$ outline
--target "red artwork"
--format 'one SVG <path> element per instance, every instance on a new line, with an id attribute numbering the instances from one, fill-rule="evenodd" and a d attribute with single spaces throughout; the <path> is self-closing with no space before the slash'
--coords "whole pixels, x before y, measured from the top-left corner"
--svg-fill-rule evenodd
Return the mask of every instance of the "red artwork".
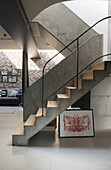
<path id="1" fill-rule="evenodd" d="M 75 116 L 75 114 L 73 117 L 65 115 L 64 115 L 63 119 L 64 125 L 64 131 L 73 132 L 82 132 L 90 129 L 91 127 L 91 121 L 88 114 L 86 114 L 82 116 L 77 116 L 79 115 Z"/>

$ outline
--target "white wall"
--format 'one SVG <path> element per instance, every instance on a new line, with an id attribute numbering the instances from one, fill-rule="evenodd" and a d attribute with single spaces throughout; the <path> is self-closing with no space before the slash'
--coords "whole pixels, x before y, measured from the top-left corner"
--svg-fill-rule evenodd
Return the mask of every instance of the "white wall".
<path id="1" fill-rule="evenodd" d="M 91 26 L 96 22 L 101 19 L 108 16 L 108 1 L 102 1 L 96 0 L 98 1 L 90 0 L 74 0 L 76 1 L 64 2 L 65 5 L 77 15 L 90 26 Z M 98 25 L 99 26 L 94 27 L 94 28 L 98 33 L 103 34 L 104 34 L 104 53 L 107 53 L 107 37 L 108 25 L 108 21 L 103 21 L 103 22 Z"/>

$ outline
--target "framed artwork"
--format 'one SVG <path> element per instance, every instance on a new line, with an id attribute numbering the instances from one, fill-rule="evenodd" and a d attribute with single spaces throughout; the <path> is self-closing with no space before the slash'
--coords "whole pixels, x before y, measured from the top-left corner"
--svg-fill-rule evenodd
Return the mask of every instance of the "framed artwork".
<path id="1" fill-rule="evenodd" d="M 7 82 L 7 76 L 2 76 L 2 82 L 5 82 L 3 83 Z"/>
<path id="2" fill-rule="evenodd" d="M 8 73 L 8 71 L 6 70 L 2 70 L 1 73 L 1 75 L 7 75 Z"/>
<path id="3" fill-rule="evenodd" d="M 93 110 L 71 110 L 73 109 L 69 110 L 69 109 L 60 114 L 59 125 L 59 133 L 60 131 L 59 136 L 62 137 L 93 137 L 94 135 L 94 125 Z"/>
<path id="4" fill-rule="evenodd" d="M 12 75 L 20 75 L 20 69 L 12 69 Z"/>
<path id="5" fill-rule="evenodd" d="M 16 83 L 17 79 L 16 80 L 16 76 L 9 76 L 8 78 L 8 82 L 12 83 Z"/>

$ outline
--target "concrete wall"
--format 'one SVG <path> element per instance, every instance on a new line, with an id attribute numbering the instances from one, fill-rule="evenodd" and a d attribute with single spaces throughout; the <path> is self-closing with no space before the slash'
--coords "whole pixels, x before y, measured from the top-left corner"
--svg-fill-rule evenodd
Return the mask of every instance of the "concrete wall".
<path id="1" fill-rule="evenodd" d="M 108 52 L 111 53 L 111 18 L 108 22 Z M 111 1 L 108 1 L 108 15 L 111 16 Z M 110 58 L 111 60 L 111 57 Z"/>
<path id="2" fill-rule="evenodd" d="M 110 75 L 107 77 L 94 88 L 93 89 L 91 92 L 91 106 L 94 110 L 95 115 L 100 116 L 102 115 L 107 116 L 111 116 L 111 77 Z M 109 20 L 108 21 L 108 43 L 107 41 L 108 45 L 108 53 L 111 53 L 111 19 Z M 111 14 L 111 3 L 109 0 L 108 2 L 108 16 L 110 16 Z M 108 57 L 109 60 L 111 60 L 111 57 Z"/>
<path id="3" fill-rule="evenodd" d="M 111 116 L 111 77 L 110 75 L 107 77 L 101 82 L 94 87 L 91 91 L 91 108 L 94 109 L 94 115 L 97 116 L 102 116 L 100 115 L 107 116 Z"/>
<path id="4" fill-rule="evenodd" d="M 77 0 L 75 1 L 64 2 L 65 5 L 72 11 L 77 15 L 85 22 L 90 26 L 91 26 L 98 21 L 103 18 L 108 16 L 108 3 L 111 3 L 107 1 L 97 0 L 96 1 L 92 0 L 94 1 L 90 0 L 92 1 L 87 0 L 81 1 L 83 0 Z M 108 35 L 107 37 L 108 31 L 108 20 L 102 22 L 101 23 L 94 27 L 94 30 L 101 34 L 104 34 L 104 53 L 107 53 L 107 50 L 108 46 L 107 48 Z"/>

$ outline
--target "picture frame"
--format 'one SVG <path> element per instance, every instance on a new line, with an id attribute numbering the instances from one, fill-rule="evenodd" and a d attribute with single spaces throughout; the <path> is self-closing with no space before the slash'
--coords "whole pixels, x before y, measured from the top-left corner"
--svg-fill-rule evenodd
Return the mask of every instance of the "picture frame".
<path id="1" fill-rule="evenodd" d="M 69 109 L 60 114 L 59 119 L 59 137 L 93 137 L 95 136 L 94 127 L 94 120 L 93 111 L 92 109 L 88 110 L 72 110 Z"/>
<path id="2" fill-rule="evenodd" d="M 1 70 L 1 74 L 2 76 L 7 75 L 8 75 L 8 71 L 6 70 Z"/>
<path id="3" fill-rule="evenodd" d="M 16 76 L 9 76 L 8 78 L 8 82 L 11 83 L 16 83 L 17 81 L 17 80 Z"/>
<path id="4" fill-rule="evenodd" d="M 8 79 L 8 77 L 6 76 L 2 76 L 2 82 L 7 83 Z"/>
<path id="5" fill-rule="evenodd" d="M 20 76 L 21 72 L 20 74 L 20 69 L 12 69 L 12 75 Z"/>

